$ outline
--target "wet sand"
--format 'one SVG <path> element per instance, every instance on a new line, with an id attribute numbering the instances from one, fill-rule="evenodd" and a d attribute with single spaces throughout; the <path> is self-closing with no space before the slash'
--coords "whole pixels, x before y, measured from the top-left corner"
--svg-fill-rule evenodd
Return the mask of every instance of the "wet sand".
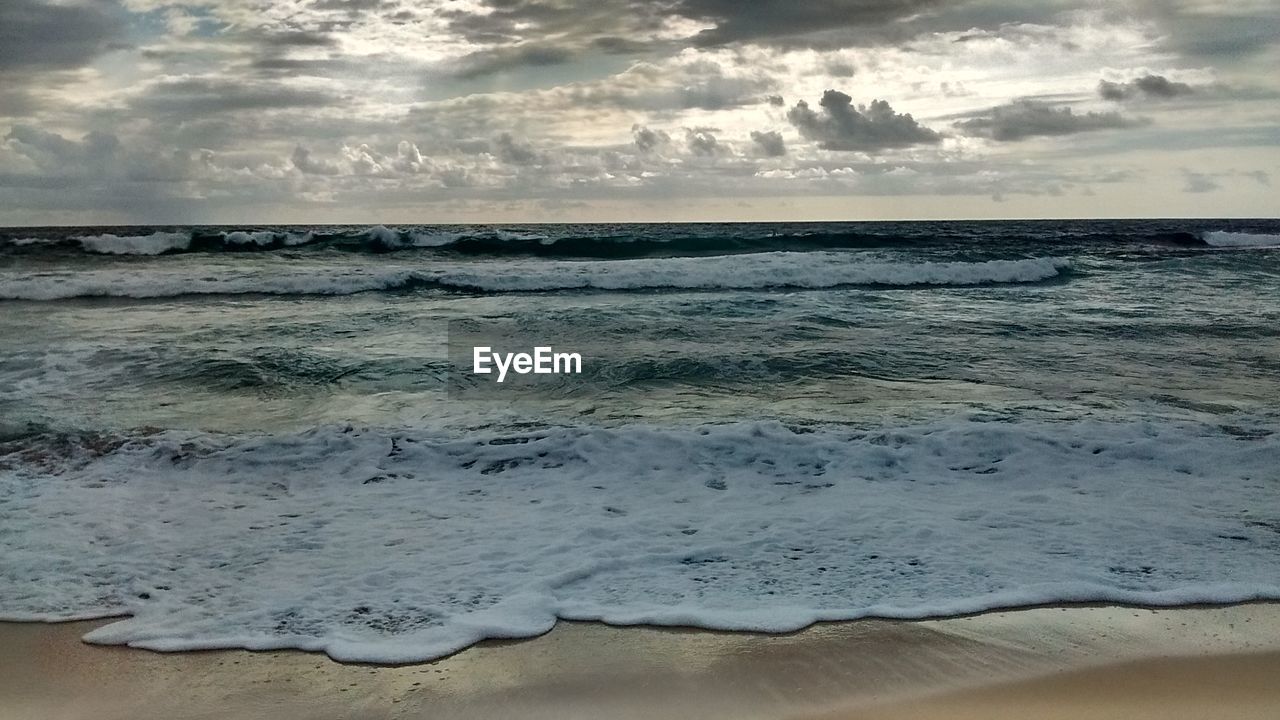
<path id="1" fill-rule="evenodd" d="M 814 720 L 1079 720 L 1207 720 L 1213 718 L 1231 718 L 1235 720 L 1272 720 L 1280 715 L 1280 653 L 1221 655 L 1186 658 L 1156 658 L 1059 673 L 1024 681 L 992 685 L 927 697 L 830 713 Z"/>
<path id="2" fill-rule="evenodd" d="M 220 718 L 325 719 L 334 718 L 761 718 L 780 719 L 1072 717 L 1089 718 L 1280 717 L 1280 603 L 1257 603 L 1213 608 L 1046 607 L 917 622 L 873 620 L 821 624 L 801 632 L 778 636 L 640 627 L 620 628 L 593 623 L 562 623 L 546 635 L 532 640 L 488 642 L 432 663 L 400 666 L 343 665 L 309 653 L 225 651 L 168 654 L 84 644 L 79 637 L 103 622 L 55 624 L 0 623 L 0 718 L 125 720 Z"/>

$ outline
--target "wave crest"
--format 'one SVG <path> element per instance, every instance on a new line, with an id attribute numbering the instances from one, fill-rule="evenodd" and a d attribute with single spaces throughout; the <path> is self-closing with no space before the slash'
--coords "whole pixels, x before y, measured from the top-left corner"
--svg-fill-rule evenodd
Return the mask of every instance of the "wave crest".
<path id="1" fill-rule="evenodd" d="M 120 297 L 147 298 L 218 294 L 341 295 L 421 286 L 480 293 L 540 292 L 575 290 L 628 291 L 698 290 L 817 289 L 851 286 L 958 286 L 1038 282 L 1057 277 L 1071 265 L 1062 257 L 976 262 L 868 262 L 848 253 L 764 253 L 700 258 L 670 258 L 580 262 L 558 261 L 539 263 L 458 263 L 421 268 L 354 268 L 327 266 L 302 270 L 290 265 L 255 271 L 232 271 L 216 277 L 195 269 L 184 272 L 161 268 L 142 275 L 129 268 L 0 277 L 0 299 L 49 300 L 78 297 Z"/>
<path id="2" fill-rule="evenodd" d="M 1203 233 L 1202 240 L 1208 245 L 1214 247 L 1244 247 L 1263 248 L 1280 247 L 1280 235 L 1272 234 L 1249 233 L 1218 231 L 1212 231 Z"/>
<path id="3" fill-rule="evenodd" d="M 158 232 L 143 236 L 119 236 L 112 234 L 106 234 L 91 236 L 81 236 L 76 238 L 86 252 L 101 254 L 130 255 L 157 255 L 174 251 L 186 250 L 191 246 L 192 234 L 183 232 Z"/>

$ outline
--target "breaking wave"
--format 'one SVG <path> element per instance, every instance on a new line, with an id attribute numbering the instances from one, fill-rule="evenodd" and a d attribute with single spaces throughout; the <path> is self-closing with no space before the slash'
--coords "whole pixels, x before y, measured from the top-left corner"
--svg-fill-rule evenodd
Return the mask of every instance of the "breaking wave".
<path id="1" fill-rule="evenodd" d="M 295 434 L 227 436 L 178 431 L 131 435 L 32 436 L 0 443 L 0 554 L 0 620 L 48 620 L 129 615 L 88 634 L 87 641 L 162 650 L 300 648 L 348 661 L 409 662 L 438 658 L 484 639 L 540 635 L 560 619 L 782 632 L 820 621 L 867 617 L 919 618 L 1038 603 L 1092 601 L 1164 604 L 1280 599 L 1280 526 L 1275 516 L 1240 509 L 1276 508 L 1273 477 L 1280 436 L 1261 426 L 1248 439 L 1211 424 L 1142 422 L 1008 423 L 958 419 L 934 424 L 863 431 L 750 423 L 682 428 L 653 426 L 552 428 L 515 435 L 445 436 L 421 429 L 321 427 Z"/>
<path id="2" fill-rule="evenodd" d="M 1206 244 L 1213 247 L 1280 247 L 1280 235 L 1274 234 L 1263 234 L 1217 231 L 1203 233 L 1202 239 Z"/>
<path id="3" fill-rule="evenodd" d="M 240 230 L 213 235 L 201 235 L 191 232 L 171 232 L 159 231 L 146 235 L 119 235 L 108 233 L 97 235 L 74 236 L 65 241 L 54 239 L 26 238 L 13 241 L 14 245 L 19 247 L 33 245 L 64 247 L 73 242 L 83 251 L 94 254 L 151 256 L 191 251 L 232 251 L 277 249 L 308 244 L 314 241 L 316 235 L 309 231 L 301 233 L 266 231 L 244 231 Z"/>
<path id="4" fill-rule="evenodd" d="M 189 249 L 192 239 L 191 233 L 167 232 L 157 232 L 144 236 L 118 236 L 114 234 L 105 234 L 93 236 L 83 236 L 76 238 L 85 251 L 100 254 L 133 255 L 158 255 L 163 253 Z"/>
<path id="5" fill-rule="evenodd" d="M 1038 282 L 1057 277 L 1071 266 L 1062 257 L 978 262 L 868 262 L 848 253 L 778 253 L 694 258 L 687 257 L 606 261 L 526 263 L 457 263 L 427 267 L 359 268 L 324 266 L 304 269 L 289 265 L 253 270 L 203 270 L 196 268 L 183 271 L 160 267 L 143 273 L 131 268 L 0 276 L 0 299 L 47 300 L 80 297 L 115 297 L 148 298 L 222 294 L 343 295 L 372 291 L 427 287 L 481 293 L 534 292 L 572 290 L 630 291 L 689 290 L 815 289 L 849 286 L 956 286 Z"/>

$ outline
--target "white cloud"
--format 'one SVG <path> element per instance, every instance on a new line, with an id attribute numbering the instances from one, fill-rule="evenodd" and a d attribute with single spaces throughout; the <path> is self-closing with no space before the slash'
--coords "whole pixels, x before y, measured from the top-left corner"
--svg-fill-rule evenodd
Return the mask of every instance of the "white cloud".
<path id="1" fill-rule="evenodd" d="M 61 204 L 113 212 L 151 213 L 176 197 L 204 199 L 201 210 L 238 218 L 236 208 L 319 203 L 378 209 L 442 202 L 473 209 L 487 203 L 553 203 L 576 210 L 673 197 L 694 204 L 728 196 L 945 196 L 965 192 L 1016 199 L 1079 192 L 1104 181 L 1139 196 L 1138 175 L 1167 178 L 1171 189 L 1229 184 L 1238 200 L 1266 211 L 1264 183 L 1277 169 L 1275 47 L 1258 34 L 1280 3 L 1269 0 L 1161 3 L 1129 0 L 1101 10 L 1073 0 L 1040 3 L 824 0 L 808 5 L 679 0 L 671 13 L 639 0 L 418 4 L 387 0 L 126 0 L 92 28 L 76 20 L 66 27 L 82 47 L 56 42 L 0 61 L 0 203 L 35 222 Z M 1195 178 L 1177 171 L 1201 150 L 1218 163 Z M 1100 162 L 1123 164 L 1130 174 L 1110 180 L 1088 166 Z"/>

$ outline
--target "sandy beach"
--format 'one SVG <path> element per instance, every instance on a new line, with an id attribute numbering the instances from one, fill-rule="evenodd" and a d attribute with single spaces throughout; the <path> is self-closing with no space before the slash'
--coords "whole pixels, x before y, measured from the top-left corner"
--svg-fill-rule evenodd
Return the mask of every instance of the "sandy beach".
<path id="1" fill-rule="evenodd" d="M 1161 609 L 1118 607 L 1044 607 L 917 622 L 874 620 L 821 624 L 797 633 L 776 636 L 640 627 L 618 628 L 592 623 L 560 623 L 552 632 L 532 640 L 487 642 L 433 663 L 398 666 L 349 665 L 309 653 L 226 651 L 165 654 L 82 643 L 79 636 L 104 623 L 0 624 L 0 717 L 7 719 L 292 718 L 645 718 L 664 717 L 814 719 L 959 717 L 1131 718 L 1274 717 L 1280 712 L 1280 604 L 1255 603 L 1234 606 Z"/>

